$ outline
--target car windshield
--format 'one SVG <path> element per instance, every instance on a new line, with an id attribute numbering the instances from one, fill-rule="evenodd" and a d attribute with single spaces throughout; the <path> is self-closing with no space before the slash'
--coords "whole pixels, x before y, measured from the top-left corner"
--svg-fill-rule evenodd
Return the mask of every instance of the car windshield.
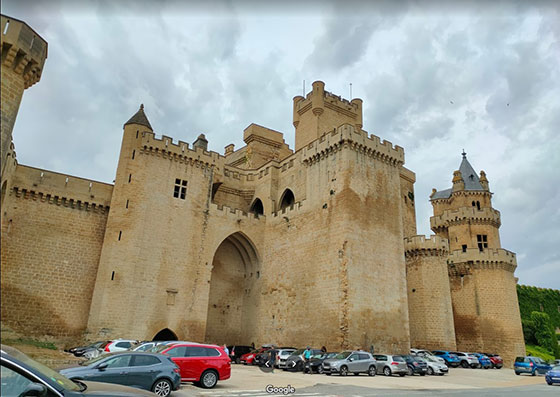
<path id="1" fill-rule="evenodd" d="M 393 361 L 398 362 L 404 362 L 404 361 L 403 357 L 399 356 L 393 356 Z"/>
<path id="2" fill-rule="evenodd" d="M 536 363 L 542 364 L 546 364 L 546 362 L 545 362 L 539 357 L 535 357 L 533 358 Z"/>
<path id="3" fill-rule="evenodd" d="M 333 358 L 337 359 L 345 359 L 353 352 L 349 351 L 345 351 L 338 354 Z"/>
<path id="4" fill-rule="evenodd" d="M 333 358 L 338 354 L 340 353 L 334 352 L 330 353 L 327 353 L 327 358 Z"/>
<path id="5" fill-rule="evenodd" d="M 96 363 L 115 355 L 121 354 L 121 352 L 113 352 L 115 353 L 110 353 L 104 354 L 86 361 L 85 361 L 78 363 L 82 366 L 88 366 Z"/>
<path id="6" fill-rule="evenodd" d="M 164 344 L 159 344 L 161 345 L 157 345 L 148 350 L 149 352 L 156 353 L 160 353 L 164 350 L 172 346 Z"/>
<path id="7" fill-rule="evenodd" d="M 431 362 L 439 362 L 433 358 L 429 356 L 425 356 L 422 358 L 426 361 Z"/>
<path id="8" fill-rule="evenodd" d="M 550 370 L 556 371 L 560 371 L 560 365 L 557 365 L 555 366 Z"/>
<path id="9" fill-rule="evenodd" d="M 46 366 L 33 360 L 26 355 L 22 353 L 18 350 L 5 345 L 1 345 L 1 350 L 16 359 L 22 362 L 52 381 L 52 382 L 56 383 L 58 387 L 62 387 L 63 390 L 80 391 L 86 390 L 80 387 L 80 386 L 69 379 L 63 376 L 57 372 Z"/>
<path id="10" fill-rule="evenodd" d="M 306 350 L 304 349 L 299 349 L 291 353 L 291 355 L 300 355 Z"/>

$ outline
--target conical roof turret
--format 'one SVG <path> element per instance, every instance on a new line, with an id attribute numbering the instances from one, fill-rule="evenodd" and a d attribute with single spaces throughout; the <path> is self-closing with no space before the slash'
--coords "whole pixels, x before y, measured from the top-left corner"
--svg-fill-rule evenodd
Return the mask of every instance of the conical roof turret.
<path id="1" fill-rule="evenodd" d="M 125 126 L 131 124 L 137 124 L 142 125 L 147 127 L 151 130 L 153 131 L 153 130 L 149 121 L 147 117 L 144 112 L 144 106 L 145 105 L 141 104 L 139 110 L 123 125 Z"/>
<path id="2" fill-rule="evenodd" d="M 458 171 L 454 171 L 454 177 L 453 182 L 456 190 L 452 188 L 439 191 L 432 191 L 430 198 L 432 200 L 445 198 L 449 198 L 452 192 L 460 190 L 469 191 L 480 191 L 489 190 L 484 188 L 477 174 L 467 159 L 465 151 L 462 151 L 462 160 Z M 460 189 L 458 186 L 459 179 L 461 179 L 460 184 Z"/>

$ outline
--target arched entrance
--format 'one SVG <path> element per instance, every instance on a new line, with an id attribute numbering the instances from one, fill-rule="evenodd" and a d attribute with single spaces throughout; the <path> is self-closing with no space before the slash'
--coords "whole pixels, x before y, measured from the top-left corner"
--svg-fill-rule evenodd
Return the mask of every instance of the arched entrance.
<path id="1" fill-rule="evenodd" d="M 250 211 L 250 212 L 255 214 L 257 217 L 264 214 L 264 207 L 262 202 L 259 198 L 255 199 L 255 200 L 251 206 Z"/>
<path id="2" fill-rule="evenodd" d="M 226 238 L 217 249 L 213 258 L 205 339 L 209 343 L 225 344 L 248 345 L 254 340 L 254 334 L 260 286 L 260 269 L 258 256 L 253 244 L 244 234 L 237 232 Z"/>
<path id="3" fill-rule="evenodd" d="M 168 341 L 179 340 L 174 332 L 167 328 L 160 330 L 155 336 L 154 335 L 153 341 Z"/>
<path id="4" fill-rule="evenodd" d="M 295 197 L 293 193 L 290 189 L 286 189 L 283 193 L 281 198 L 280 201 L 280 210 L 291 207 L 294 205 L 295 201 Z"/>

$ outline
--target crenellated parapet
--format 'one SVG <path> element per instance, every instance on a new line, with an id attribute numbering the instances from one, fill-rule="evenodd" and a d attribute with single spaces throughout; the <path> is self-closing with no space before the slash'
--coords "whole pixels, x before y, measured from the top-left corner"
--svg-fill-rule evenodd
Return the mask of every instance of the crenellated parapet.
<path id="1" fill-rule="evenodd" d="M 318 139 L 305 146 L 302 150 L 302 159 L 304 163 L 308 165 L 319 161 L 338 151 L 343 147 L 348 147 L 378 160 L 394 166 L 400 166 L 404 164 L 404 149 L 399 146 L 393 146 L 391 142 L 384 140 L 382 142 L 378 136 L 372 135 L 368 136 L 367 132 L 362 130 L 358 130 L 349 124 L 344 124 L 333 130 L 324 134 Z"/>
<path id="2" fill-rule="evenodd" d="M 430 219 L 430 223 L 431 229 L 435 232 L 448 228 L 450 226 L 460 225 L 465 223 L 474 224 L 490 225 L 499 228 L 501 225 L 500 212 L 491 208 L 481 208 L 480 210 L 474 207 L 463 207 L 456 210 L 447 210 L 438 216 L 432 216 Z"/>
<path id="3" fill-rule="evenodd" d="M 225 157 L 216 152 L 211 151 L 207 151 L 200 147 L 192 149 L 189 147 L 189 143 L 181 141 L 174 143 L 172 138 L 164 135 L 159 138 L 152 132 L 148 131 L 142 131 L 139 143 L 140 149 L 143 154 L 159 157 L 166 159 L 190 164 L 197 167 L 217 167 L 222 170 Z"/>
<path id="4" fill-rule="evenodd" d="M 264 222 L 267 218 L 263 215 L 257 215 L 253 213 L 243 211 L 239 209 L 235 209 L 224 205 L 218 205 L 214 203 L 210 203 L 210 214 L 213 215 L 223 217 L 230 219 L 244 219 L 251 220 L 257 222 Z"/>
<path id="5" fill-rule="evenodd" d="M 19 198 L 29 199 L 51 204 L 60 205 L 71 208 L 89 211 L 104 212 L 108 212 L 110 205 L 113 185 L 104 183 L 22 165 L 18 165 L 12 181 L 12 187 L 10 193 Z"/>
<path id="6" fill-rule="evenodd" d="M 440 256 L 447 255 L 449 248 L 449 244 L 447 239 L 433 235 L 427 238 L 422 235 L 418 235 L 404 238 L 405 257 L 407 258 L 417 256 Z"/>
<path id="7" fill-rule="evenodd" d="M 12 70 L 17 74 L 22 75 L 24 79 L 24 88 L 28 88 L 40 80 L 44 64 L 47 57 L 47 50 L 48 46 L 45 40 L 23 21 L 3 15 L 1 17 L 1 28 L 2 68 L 7 68 Z"/>
<path id="8" fill-rule="evenodd" d="M 516 254 L 510 251 L 501 249 L 486 249 L 482 251 L 478 249 L 456 250 L 449 253 L 448 260 L 448 268 L 450 276 L 454 276 L 471 275 L 473 269 L 499 269 L 508 271 L 513 273 L 517 267 Z"/>
<path id="9" fill-rule="evenodd" d="M 278 218 L 276 217 L 281 216 L 287 221 L 289 221 L 289 216 L 296 215 L 299 213 L 303 206 L 303 201 L 298 201 L 289 207 L 273 212 L 272 213 L 273 218 Z"/>

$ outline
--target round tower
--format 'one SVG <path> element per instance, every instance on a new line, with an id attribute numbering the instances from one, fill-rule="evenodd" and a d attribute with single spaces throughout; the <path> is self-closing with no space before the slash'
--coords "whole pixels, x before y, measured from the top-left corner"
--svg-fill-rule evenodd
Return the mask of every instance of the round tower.
<path id="1" fill-rule="evenodd" d="M 47 57 L 47 42 L 24 22 L 1 14 L 1 22 L 0 43 L 2 51 L 1 60 L 1 176 L 2 202 L 12 174 L 15 169 L 15 154 L 12 142 L 12 134 L 24 90 L 31 86 L 40 80 L 44 64 Z"/>
<path id="2" fill-rule="evenodd" d="M 447 260 L 457 346 L 458 351 L 478 351 L 501 354 L 506 366 L 512 366 L 514 357 L 525 354 L 525 348 L 514 274 L 517 265 L 514 253 L 501 248 L 499 229 L 501 223 L 499 211 L 492 208 L 488 179 L 482 170 L 478 177 L 463 151 L 463 157 L 459 170 L 454 173 L 452 188 L 440 191 L 434 191 L 430 197 L 434 213 L 430 220 L 432 230 L 440 237 L 449 239 L 449 253 Z"/>
<path id="3" fill-rule="evenodd" d="M 436 236 L 428 238 L 421 236 L 413 236 L 404 239 L 410 331 L 411 347 L 432 350 L 438 349 L 455 350 L 456 346 L 452 306 L 449 281 L 447 269 L 448 243 L 446 239 Z"/>

